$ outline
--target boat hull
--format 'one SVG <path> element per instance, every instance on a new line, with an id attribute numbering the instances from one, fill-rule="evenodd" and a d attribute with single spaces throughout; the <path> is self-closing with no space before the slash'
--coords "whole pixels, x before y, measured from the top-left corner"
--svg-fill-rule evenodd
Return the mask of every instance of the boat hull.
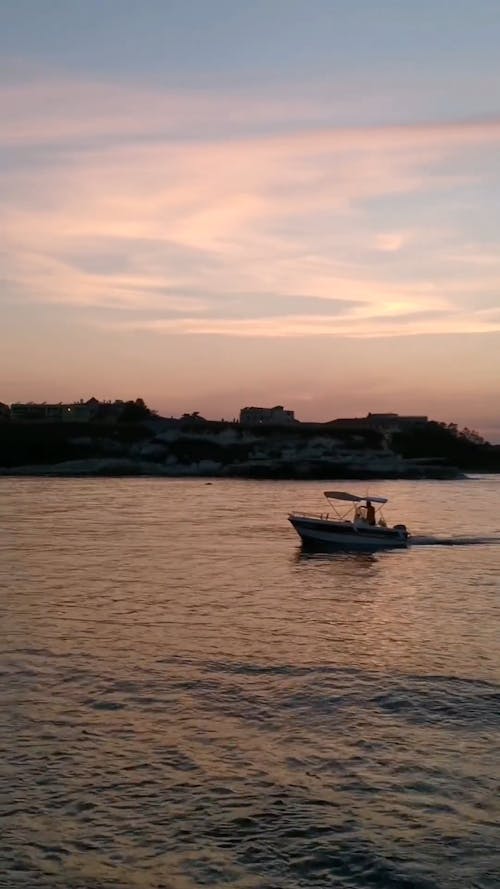
<path id="1" fill-rule="evenodd" d="M 301 539 L 304 546 L 310 549 L 316 549 L 373 550 L 397 548 L 407 548 L 409 541 L 409 536 L 406 529 L 386 528 L 378 526 L 355 526 L 350 522 L 338 522 L 327 519 L 296 515 L 290 515 L 289 520 Z"/>

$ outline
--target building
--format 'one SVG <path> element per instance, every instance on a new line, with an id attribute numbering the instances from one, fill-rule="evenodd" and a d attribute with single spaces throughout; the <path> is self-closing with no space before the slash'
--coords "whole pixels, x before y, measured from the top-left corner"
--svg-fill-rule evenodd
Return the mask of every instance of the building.
<path id="1" fill-rule="evenodd" d="M 63 422 L 88 422 L 98 417 L 101 406 L 100 402 L 93 397 L 87 401 L 80 400 L 79 402 L 71 403 L 63 406 L 63 414 L 61 418 Z"/>
<path id="2" fill-rule="evenodd" d="M 294 412 L 290 410 L 285 410 L 283 406 L 279 405 L 270 408 L 258 407 L 245 407 L 240 410 L 240 423 L 246 425 L 284 425 L 299 422 L 295 420 Z"/>
<path id="3" fill-rule="evenodd" d="M 340 418 L 332 421 L 327 425 L 336 426 L 340 428 L 361 429 L 374 429 L 386 432 L 396 432 L 411 428 L 420 425 L 425 425 L 428 421 L 428 417 L 423 415 L 401 415 L 392 412 L 382 413 L 375 413 L 369 412 L 366 417 Z"/>
<path id="4" fill-rule="evenodd" d="M 58 423 L 62 422 L 85 423 L 97 419 L 102 419 L 114 421 L 118 418 L 123 410 L 124 402 L 120 401 L 112 402 L 100 402 L 94 398 L 85 401 L 81 400 L 73 403 L 58 403 L 54 404 L 29 402 L 12 404 L 10 410 L 10 417 L 13 422 L 31 422 Z"/>
<path id="5" fill-rule="evenodd" d="M 366 416 L 369 423 L 379 427 L 390 427 L 394 426 L 401 428 L 410 426 L 426 424 L 428 421 L 428 417 L 424 415 L 400 415 L 396 413 L 370 413 Z"/>
<path id="6" fill-rule="evenodd" d="M 9 406 L 1 402 L 0 403 L 0 422 L 4 422 L 9 420 L 10 418 L 10 410 Z"/>
<path id="7" fill-rule="evenodd" d="M 13 403 L 11 406 L 11 420 L 14 422 L 61 422 L 62 420 L 64 407 L 61 403 L 57 404 L 37 403 L 29 402 L 27 403 Z"/>

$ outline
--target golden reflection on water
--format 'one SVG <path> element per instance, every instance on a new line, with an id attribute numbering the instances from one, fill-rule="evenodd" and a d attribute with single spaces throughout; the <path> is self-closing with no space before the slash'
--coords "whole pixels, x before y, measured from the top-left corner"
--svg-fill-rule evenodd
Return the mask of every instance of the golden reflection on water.
<path id="1" fill-rule="evenodd" d="M 8 830 L 0 859 L 20 887 L 93 886 L 193 887 L 201 884 L 272 887 L 351 885 L 392 889 L 424 876 L 443 889 L 480 883 L 483 871 L 471 851 L 480 843 L 486 870 L 493 868 L 496 766 L 492 752 L 498 726 L 499 546 L 416 547 L 407 551 L 370 554 L 305 555 L 285 517 L 292 509 L 320 510 L 323 484 L 133 480 L 60 481 L 4 479 L 0 481 L 1 539 L 0 581 L 2 629 L 0 754 L 6 770 L 0 788 Z M 496 504 L 500 483 L 490 479 L 457 483 L 386 483 L 380 491 L 391 498 L 390 521 L 403 520 L 418 534 L 494 536 L 499 531 Z M 365 485 L 348 484 L 364 494 Z"/>
<path id="2" fill-rule="evenodd" d="M 11 547 L 4 537 L 5 571 L 9 579 L 7 594 L 17 605 L 4 616 L 20 625 L 35 647 L 52 641 L 69 648 L 75 626 L 88 629 L 78 637 L 91 656 L 126 657 L 156 645 L 186 655 L 221 653 L 230 658 L 249 654 L 265 662 L 358 663 L 362 666 L 440 672 L 450 658 L 456 671 L 464 667 L 460 652 L 467 646 L 466 663 L 488 653 L 492 633 L 487 608 L 495 609 L 494 584 L 481 608 L 478 621 L 474 592 L 477 574 L 497 580 L 498 547 L 423 547 L 405 552 L 304 557 L 286 520 L 288 510 L 302 503 L 306 510 L 321 502 L 322 484 L 218 482 L 206 487 L 202 481 L 4 481 L 3 505 L 16 530 Z M 393 512 L 418 532 L 423 533 L 493 535 L 494 495 L 488 516 L 488 483 L 463 483 L 385 483 L 384 493 L 394 494 Z M 446 638 L 451 650 L 443 650 L 442 639 Z"/>

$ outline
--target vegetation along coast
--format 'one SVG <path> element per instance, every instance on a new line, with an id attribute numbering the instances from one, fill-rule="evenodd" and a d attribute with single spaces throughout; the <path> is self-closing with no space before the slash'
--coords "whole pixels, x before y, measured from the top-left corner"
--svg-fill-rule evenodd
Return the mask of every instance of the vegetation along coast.
<path id="1" fill-rule="evenodd" d="M 180 477 L 185 476 L 278 479 L 456 479 L 475 472 L 500 472 L 500 447 L 486 442 L 476 432 L 422 417 L 407 418 L 394 414 L 370 414 L 361 418 L 341 418 L 323 423 L 301 423 L 279 406 L 271 409 L 243 408 L 238 421 L 208 421 L 195 412 L 178 418 L 160 417 L 140 399 L 124 402 L 101 402 L 92 399 L 72 405 L 36 405 L 4 407 L 0 429 L 0 475 L 92 477 L 131 476 Z"/>

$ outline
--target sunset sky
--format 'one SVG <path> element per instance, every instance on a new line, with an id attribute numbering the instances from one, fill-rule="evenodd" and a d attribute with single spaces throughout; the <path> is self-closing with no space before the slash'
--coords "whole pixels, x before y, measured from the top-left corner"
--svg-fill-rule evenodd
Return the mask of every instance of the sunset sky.
<path id="1" fill-rule="evenodd" d="M 283 404 L 303 420 L 323 420 L 375 411 L 415 412 L 477 428 L 490 440 L 500 442 L 500 0 L 179 0 L 14 0 L 0 4 L 0 150 L 1 302 L 0 401 L 141 397 L 165 416 L 198 409 L 205 417 L 232 419 L 244 404 Z"/>

